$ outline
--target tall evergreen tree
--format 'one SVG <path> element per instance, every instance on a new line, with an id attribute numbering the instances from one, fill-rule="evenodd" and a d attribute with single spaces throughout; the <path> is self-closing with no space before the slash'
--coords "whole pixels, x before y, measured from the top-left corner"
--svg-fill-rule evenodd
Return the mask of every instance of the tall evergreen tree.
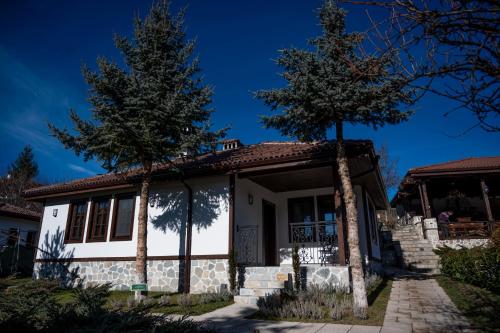
<path id="1" fill-rule="evenodd" d="M 27 144 L 20 153 L 14 162 L 11 163 L 7 170 L 7 175 L 0 177 L 0 201 L 2 201 L 10 204 L 35 210 L 40 210 L 39 204 L 26 202 L 23 197 L 23 192 L 27 189 L 36 186 L 35 179 L 38 175 L 38 165 L 35 160 L 32 148 Z"/>
<path id="2" fill-rule="evenodd" d="M 20 177 L 24 179 L 31 180 L 35 178 L 38 174 L 39 170 L 38 171 L 38 166 L 34 158 L 33 150 L 30 145 L 26 145 L 16 159 L 10 166 L 7 173 L 8 173 L 10 177 Z"/>
<path id="3" fill-rule="evenodd" d="M 223 135 L 223 131 L 211 131 L 209 122 L 212 111 L 209 107 L 213 90 L 202 83 L 198 59 L 193 56 L 195 41 L 186 39 L 184 28 L 184 9 L 172 16 L 169 10 L 169 1 L 154 2 L 148 16 L 143 20 L 136 16 L 133 38 L 115 36 L 115 45 L 123 55 L 125 68 L 103 58 L 97 59 L 98 71 L 94 72 L 84 66 L 83 75 L 90 88 L 89 99 L 93 121 L 82 120 L 73 110 L 69 113 L 78 135 L 73 135 L 66 129 L 59 129 L 49 124 L 51 131 L 64 145 L 86 160 L 95 159 L 107 170 L 117 172 L 138 166 L 142 168 L 136 265 L 138 283 L 147 283 L 147 212 L 152 169 L 155 163 L 167 163 L 183 153 L 198 154 Z"/>
<path id="4" fill-rule="evenodd" d="M 367 299 L 364 281 L 358 234 L 358 221 L 355 195 L 353 191 L 344 144 L 343 128 L 345 123 L 370 125 L 375 128 L 388 124 L 396 124 L 409 118 L 409 112 L 401 112 L 397 109 L 401 103 L 409 103 L 412 99 L 412 93 L 401 88 L 402 80 L 390 70 L 393 64 L 393 55 L 368 55 L 358 50 L 363 37 L 356 33 L 347 33 L 345 27 L 345 13 L 333 1 L 326 1 L 319 12 L 319 18 L 324 34 L 309 41 L 310 49 L 305 50 L 293 48 L 282 50 L 277 64 L 284 69 L 283 76 L 287 83 L 286 87 L 256 92 L 256 96 L 272 109 L 283 111 L 279 114 L 263 118 L 263 122 L 266 127 L 279 129 L 283 135 L 294 137 L 304 141 L 325 140 L 329 130 L 334 128 L 336 133 L 336 158 L 346 207 L 348 226 L 349 262 L 352 272 L 354 304 L 354 312 L 357 317 L 364 318 L 367 314 Z"/>

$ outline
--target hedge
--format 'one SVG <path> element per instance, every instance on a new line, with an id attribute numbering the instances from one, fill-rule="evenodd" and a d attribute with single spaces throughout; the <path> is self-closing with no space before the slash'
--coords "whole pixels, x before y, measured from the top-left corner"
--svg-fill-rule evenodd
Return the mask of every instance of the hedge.
<path id="1" fill-rule="evenodd" d="M 490 290 L 496 293 L 500 293 L 500 229 L 497 229 L 494 234 L 491 240 L 487 245 L 475 247 L 469 249 L 465 248 L 455 249 L 446 246 L 438 248 L 435 252 L 440 256 L 441 274 L 449 277 L 455 280 L 474 285 Z"/>

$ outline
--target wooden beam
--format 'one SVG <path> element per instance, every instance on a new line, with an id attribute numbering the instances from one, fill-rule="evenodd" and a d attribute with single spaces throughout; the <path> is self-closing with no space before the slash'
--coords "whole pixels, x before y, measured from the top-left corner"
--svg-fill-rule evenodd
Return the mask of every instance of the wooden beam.
<path id="1" fill-rule="evenodd" d="M 422 183 L 422 191 L 425 207 L 425 214 L 427 217 L 428 218 L 432 217 L 432 215 L 431 208 L 428 196 L 426 181 L 424 180 Z"/>
<path id="2" fill-rule="evenodd" d="M 492 212 L 487 189 L 488 188 L 486 184 L 484 179 L 481 179 L 480 182 L 482 193 L 483 198 L 485 205 L 485 207 L 489 224 L 489 228 L 490 232 L 493 232 L 494 228 L 494 218 Z"/>
<path id="3" fill-rule="evenodd" d="M 367 252 L 369 259 L 372 259 L 371 237 L 371 232 L 370 227 L 371 221 L 369 221 L 367 199 L 366 190 L 363 186 L 361 189 L 362 191 L 362 199 L 363 203 L 362 205 L 364 213 L 365 229 L 365 236 L 367 243 Z"/>
<path id="4" fill-rule="evenodd" d="M 422 187 L 421 183 L 418 183 L 419 196 L 420 200 L 420 201 L 422 212 L 424 218 L 427 218 L 426 213 L 425 203 L 423 194 Z"/>
<path id="5" fill-rule="evenodd" d="M 333 173 L 334 185 L 334 189 L 335 211 L 337 227 L 338 245 L 338 253 L 339 265 L 346 265 L 346 248 L 347 244 L 345 228 L 343 209 L 343 202 L 340 190 L 340 181 L 336 165 L 333 165 L 332 169 Z"/>
<path id="6" fill-rule="evenodd" d="M 183 289 L 184 293 L 190 293 L 191 264 L 192 235 L 192 226 L 193 222 L 192 218 L 193 206 L 193 192 L 192 187 L 183 181 L 188 193 L 187 207 L 186 244 L 185 260 L 184 275 L 184 287 Z"/>

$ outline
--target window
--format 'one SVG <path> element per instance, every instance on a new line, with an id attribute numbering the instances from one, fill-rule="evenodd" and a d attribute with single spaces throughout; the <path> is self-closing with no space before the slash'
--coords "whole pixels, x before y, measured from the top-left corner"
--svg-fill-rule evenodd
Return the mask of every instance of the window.
<path id="1" fill-rule="evenodd" d="M 34 247 L 36 242 L 36 239 L 37 231 L 28 231 L 27 233 L 26 242 L 26 246 L 29 247 Z"/>
<path id="2" fill-rule="evenodd" d="M 7 246 L 15 246 L 17 243 L 18 238 L 19 234 L 19 229 L 17 228 L 10 228 L 8 234 Z"/>
<path id="3" fill-rule="evenodd" d="M 289 242 L 307 242 L 314 241 L 315 237 L 315 231 L 313 226 L 307 226 L 307 224 L 312 224 L 315 220 L 315 216 L 314 197 L 304 197 L 300 198 L 294 198 L 288 199 L 288 208 L 289 230 Z"/>
<path id="4" fill-rule="evenodd" d="M 109 219 L 110 201 L 110 197 L 100 198 L 93 199 L 91 207 L 91 213 L 87 230 L 87 241 L 89 242 L 106 241 L 107 235 L 107 228 Z"/>
<path id="5" fill-rule="evenodd" d="M 83 236 L 86 216 L 87 210 L 87 200 L 82 200 L 80 201 L 75 201 L 70 204 L 70 206 L 65 234 L 65 243 L 75 243 L 83 241 Z"/>
<path id="6" fill-rule="evenodd" d="M 334 195 L 325 195 L 317 197 L 318 213 L 320 222 L 335 222 L 336 219 L 335 214 L 335 200 Z M 337 234 L 337 228 L 336 224 L 330 223 L 326 223 L 321 225 L 319 232 L 320 238 L 333 236 Z M 319 239 L 322 241 L 324 239 Z"/>
<path id="7" fill-rule="evenodd" d="M 135 194 L 128 194 L 124 195 L 116 195 L 113 212 L 113 220 L 111 234 L 111 240 L 132 240 L 132 235 L 134 214 L 135 202 Z"/>

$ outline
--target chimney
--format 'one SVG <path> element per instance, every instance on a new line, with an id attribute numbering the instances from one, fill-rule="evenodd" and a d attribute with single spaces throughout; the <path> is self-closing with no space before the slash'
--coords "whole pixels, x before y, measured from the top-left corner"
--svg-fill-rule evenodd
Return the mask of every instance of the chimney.
<path id="1" fill-rule="evenodd" d="M 222 147 L 222 151 L 225 151 L 239 148 L 243 146 L 239 139 L 226 139 L 228 140 L 223 140 L 221 141 Z"/>

